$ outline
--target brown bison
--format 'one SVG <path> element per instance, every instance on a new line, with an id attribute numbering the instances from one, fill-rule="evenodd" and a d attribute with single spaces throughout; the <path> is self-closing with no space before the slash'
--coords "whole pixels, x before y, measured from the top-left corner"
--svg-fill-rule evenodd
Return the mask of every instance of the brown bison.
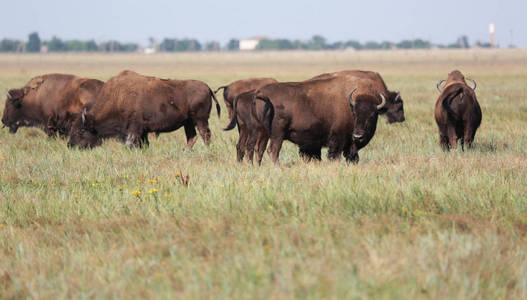
<path id="1" fill-rule="evenodd" d="M 78 77 L 73 75 L 61 74 L 48 74 L 32 78 L 23 88 L 17 89 L 12 89 L 7 92 L 7 97 L 2 122 L 5 126 L 9 127 L 10 133 L 16 133 L 19 127 L 24 126 L 36 126 L 42 128 L 48 136 L 56 136 L 57 132 L 62 137 L 66 137 L 69 133 L 71 128 L 72 122 L 80 115 L 83 110 L 92 106 L 96 98 L 97 93 L 101 88 L 104 82 L 98 80 Z"/>
<path id="2" fill-rule="evenodd" d="M 474 91 L 476 87 L 476 81 L 469 79 L 475 86 L 472 88 L 468 86 L 463 75 L 459 70 L 454 70 L 448 76 L 445 86 L 441 90 L 441 85 L 445 80 L 438 81 L 437 87 L 441 94 L 438 99 L 435 106 L 435 118 L 439 129 L 440 139 L 440 144 L 444 149 L 448 150 L 456 147 L 457 140 L 461 139 L 462 150 L 465 144 L 471 149 L 474 137 L 482 119 L 482 113 Z"/>
<path id="3" fill-rule="evenodd" d="M 124 141 L 130 147 L 148 146 L 148 132 L 168 132 L 176 130 L 182 126 L 185 128 L 188 149 L 192 148 L 197 138 L 195 127 L 197 127 L 206 145 L 209 145 L 211 135 L 208 124 L 208 120 L 212 105 L 211 97 L 215 101 L 218 117 L 220 116 L 220 107 L 211 89 L 203 82 L 195 80 L 171 80 L 145 76 L 129 71 L 124 71 L 106 82 L 100 92 L 96 103 L 88 111 L 75 121 L 69 143 L 70 146 L 78 146 L 83 148 L 99 146 L 104 138 L 116 137 Z"/>
<path id="4" fill-rule="evenodd" d="M 378 115 L 385 107 L 387 101 L 382 93 L 374 95 L 361 92 L 356 88 L 351 91 L 346 89 L 345 80 L 342 76 L 301 82 L 276 83 L 264 86 L 257 91 L 251 112 L 254 118 L 267 128 L 270 138 L 269 153 L 273 162 L 278 163 L 280 149 L 284 140 L 288 140 L 298 145 L 302 157 L 321 160 L 321 147 L 328 147 L 328 159 L 337 159 L 343 153 L 348 162 L 359 162 L 358 150 L 366 146 L 375 133 Z M 257 159 L 260 164 L 267 140 L 256 142 Z M 363 85 L 364 90 L 368 91 L 367 85 Z"/>
<path id="5" fill-rule="evenodd" d="M 387 100 L 385 108 L 379 113 L 382 115 L 386 115 L 388 123 L 401 122 L 405 121 L 403 102 L 399 92 L 389 91 L 382 77 L 377 72 L 358 70 L 345 70 L 337 72 L 321 74 L 312 78 L 311 80 L 322 79 L 336 77 L 343 77 L 347 79 L 346 86 L 349 90 L 359 87 L 361 79 L 369 79 L 373 81 L 370 91 L 364 91 L 364 92 L 377 95 L 377 94 L 382 93 Z"/>
<path id="6" fill-rule="evenodd" d="M 239 95 L 243 93 L 248 91 L 255 90 L 267 84 L 278 82 L 272 78 L 250 78 L 236 81 L 224 86 L 219 87 L 214 93 L 216 93 L 223 88 L 223 95 L 224 99 L 228 112 L 229 119 L 232 119 L 233 111 L 233 107 L 234 99 Z"/>
<path id="7" fill-rule="evenodd" d="M 238 125 L 239 139 L 236 147 L 237 149 L 237 161 L 242 162 L 245 155 L 252 164 L 254 151 L 257 141 L 264 142 L 266 143 L 269 137 L 266 128 L 259 122 L 253 116 L 251 113 L 252 105 L 255 94 L 255 90 L 250 90 L 252 91 L 244 92 L 236 97 L 233 102 L 233 115 L 229 124 L 224 130 L 231 130 Z"/>

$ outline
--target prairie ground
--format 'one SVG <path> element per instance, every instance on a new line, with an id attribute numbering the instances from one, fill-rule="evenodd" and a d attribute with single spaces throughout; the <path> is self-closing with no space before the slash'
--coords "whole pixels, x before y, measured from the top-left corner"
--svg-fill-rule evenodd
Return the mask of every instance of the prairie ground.
<path id="1" fill-rule="evenodd" d="M 236 131 L 221 131 L 228 122 L 221 95 L 217 95 L 223 107 L 221 120 L 211 113 L 212 145 L 207 149 L 200 138 L 191 152 L 185 151 L 184 130 L 151 138 L 149 149 L 129 149 L 116 141 L 106 141 L 102 147 L 86 151 L 68 148 L 64 140 L 47 138 L 40 129 L 22 127 L 16 135 L 0 130 L 0 298 L 239 298 L 252 299 L 447 298 L 500 298 L 527 299 L 527 50 L 436 51 L 207 53 L 203 54 L 159 54 L 148 56 L 133 54 L 0 55 L 0 92 L 23 85 L 33 76 L 57 71 L 105 80 L 124 69 L 161 77 L 201 79 L 214 88 L 238 79 L 268 75 L 282 81 L 300 81 L 324 72 L 354 68 L 379 71 L 390 89 L 400 91 L 405 104 L 406 122 L 391 125 L 381 116 L 374 139 L 360 153 L 360 164 L 350 166 L 344 161 L 303 162 L 299 157 L 296 146 L 286 142 L 281 154 L 281 166 L 273 166 L 266 155 L 262 167 L 235 162 Z M 478 82 L 477 94 L 484 116 L 472 151 L 441 151 L 433 111 L 438 94 L 434 84 L 456 68 Z"/>

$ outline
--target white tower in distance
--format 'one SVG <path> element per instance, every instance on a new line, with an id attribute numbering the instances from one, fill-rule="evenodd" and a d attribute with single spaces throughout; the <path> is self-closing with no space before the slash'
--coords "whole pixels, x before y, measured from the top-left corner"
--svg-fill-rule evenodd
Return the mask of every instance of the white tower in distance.
<path id="1" fill-rule="evenodd" d="M 490 47 L 493 48 L 495 47 L 495 23 L 490 23 L 489 25 L 490 41 Z"/>

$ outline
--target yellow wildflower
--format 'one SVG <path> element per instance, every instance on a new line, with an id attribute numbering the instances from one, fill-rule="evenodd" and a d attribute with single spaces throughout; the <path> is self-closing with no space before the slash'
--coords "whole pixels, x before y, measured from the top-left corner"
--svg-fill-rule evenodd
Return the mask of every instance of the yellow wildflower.
<path id="1" fill-rule="evenodd" d="M 99 183 L 92 183 L 92 187 L 98 187 L 102 185 Z"/>
<path id="2" fill-rule="evenodd" d="M 274 210 L 274 206 L 273 205 L 270 205 L 268 206 L 269 210 L 272 210 L 270 211 Z"/>
<path id="3" fill-rule="evenodd" d="M 405 206 L 402 206 L 402 210 L 403 212 L 407 212 L 408 210 L 409 209 Z"/>
<path id="4" fill-rule="evenodd" d="M 182 173 L 178 172 L 173 176 L 178 177 L 182 176 L 181 175 L 181 174 Z"/>
<path id="5" fill-rule="evenodd" d="M 136 196 L 141 194 L 141 191 L 137 190 L 136 190 L 132 192 L 132 195 L 136 195 Z"/>
<path id="6" fill-rule="evenodd" d="M 223 188 L 224 186 L 224 184 L 220 184 L 219 187 Z"/>
<path id="7" fill-rule="evenodd" d="M 159 190 L 154 188 L 154 189 L 149 190 L 148 193 L 151 194 L 158 192 Z"/>
<path id="8" fill-rule="evenodd" d="M 149 179 L 148 182 L 150 184 L 157 184 L 158 182 L 158 180 L 156 179 Z"/>
<path id="9" fill-rule="evenodd" d="M 4 157 L 0 157 L 0 160 L 6 160 L 6 158 Z"/>

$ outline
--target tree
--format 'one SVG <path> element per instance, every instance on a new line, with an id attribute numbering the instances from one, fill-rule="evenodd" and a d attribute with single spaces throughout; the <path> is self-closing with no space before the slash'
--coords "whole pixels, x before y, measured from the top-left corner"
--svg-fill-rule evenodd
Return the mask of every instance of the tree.
<path id="1" fill-rule="evenodd" d="M 28 41 L 26 46 L 26 50 L 29 52 L 40 52 L 41 46 L 41 41 L 37 32 L 32 32 L 34 33 L 29 34 Z"/>
<path id="2" fill-rule="evenodd" d="M 220 46 L 219 42 L 215 41 L 210 41 L 205 44 L 205 50 L 208 51 L 218 51 L 220 50 Z"/>
<path id="3" fill-rule="evenodd" d="M 231 39 L 228 43 L 227 45 L 227 49 L 230 51 L 240 50 L 239 49 L 239 40 L 235 39 Z"/>
<path id="4" fill-rule="evenodd" d="M 66 51 L 65 43 L 60 39 L 54 36 L 51 41 L 47 42 L 48 51 L 53 52 L 61 52 Z"/>
<path id="5" fill-rule="evenodd" d="M 326 49 L 326 39 L 323 37 L 319 35 L 316 35 L 312 37 L 312 39 L 308 42 L 307 47 L 307 49 L 312 50 L 319 50 Z"/>
<path id="6" fill-rule="evenodd" d="M 21 41 L 6 39 L 2 39 L 4 40 L 0 41 L 0 52 L 16 52 L 22 44 L 22 42 Z"/>

